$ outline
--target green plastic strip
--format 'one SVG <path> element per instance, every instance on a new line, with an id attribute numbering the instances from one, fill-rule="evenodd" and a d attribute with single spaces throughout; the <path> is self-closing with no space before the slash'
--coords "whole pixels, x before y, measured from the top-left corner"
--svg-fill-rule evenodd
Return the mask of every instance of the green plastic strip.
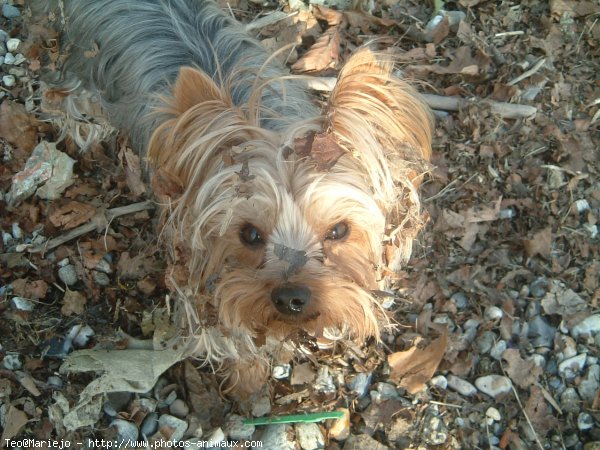
<path id="1" fill-rule="evenodd" d="M 246 425 L 262 425 L 275 424 L 298 423 L 308 423 L 319 422 L 330 419 L 340 419 L 344 416 L 344 412 L 340 411 L 333 411 L 329 412 L 325 412 L 304 414 L 287 415 L 283 416 L 265 417 L 249 419 L 245 419 L 243 423 Z"/>

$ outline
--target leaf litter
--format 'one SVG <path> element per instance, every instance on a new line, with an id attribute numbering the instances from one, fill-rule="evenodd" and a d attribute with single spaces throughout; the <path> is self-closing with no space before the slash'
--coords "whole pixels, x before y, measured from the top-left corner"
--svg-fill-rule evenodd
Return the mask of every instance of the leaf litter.
<path id="1" fill-rule="evenodd" d="M 253 30 L 274 52 L 291 44 L 294 49 L 277 54 L 299 72 L 333 76 L 353 50 L 373 37 L 399 57 L 402 73 L 418 82 L 423 91 L 455 99 L 470 99 L 451 110 L 438 110 L 432 173 L 421 188 L 430 219 L 408 266 L 395 277 L 392 317 L 396 328 L 383 334 L 384 346 L 353 344 L 291 355 L 293 380 L 273 380 L 271 415 L 339 409 L 347 410 L 347 420 L 325 425 L 331 448 L 352 448 L 354 441 L 384 448 L 594 448 L 600 443 L 598 338 L 600 327 L 597 311 L 600 303 L 598 227 L 600 192 L 598 185 L 600 88 L 597 82 L 600 29 L 595 21 L 600 9 L 597 2 L 561 0 L 513 3 L 470 0 L 436 3 L 435 12 L 427 2 L 388 0 L 352 9 L 316 6 L 293 11 L 284 4 L 285 17 Z M 0 100 L 0 226 L 3 234 L 0 244 L 0 360 L 1 379 L 0 418 L 4 426 L 3 435 L 73 438 L 89 435 L 88 429 L 107 438 L 118 436 L 111 417 L 102 412 L 101 389 L 77 406 L 78 395 L 94 377 L 80 373 L 54 378 L 64 360 L 48 357 L 54 344 L 68 338 L 73 322 L 91 324 L 96 335 L 77 350 L 112 349 L 101 362 L 93 352 L 74 354 L 75 368 L 103 372 L 108 385 L 139 394 L 114 409 L 140 425 L 151 411 L 133 406 L 158 398 L 151 389 L 156 380 L 175 386 L 176 399 L 186 399 L 197 415 L 184 417 L 191 427 L 198 419 L 207 433 L 220 427 L 226 415 L 211 369 L 188 361 L 159 374 L 175 360 L 161 359 L 160 370 L 138 374 L 143 382 L 133 388 L 123 373 L 153 360 L 144 351 L 117 353 L 146 340 L 157 346 L 170 334 L 168 277 L 164 275 L 166 259 L 156 241 L 157 218 L 145 212 L 119 217 L 47 252 L 25 254 L 23 250 L 89 222 L 94 211 L 128 205 L 147 198 L 140 161 L 124 141 L 95 144 L 83 156 L 69 139 L 57 144 L 59 150 L 75 161 L 73 183 L 46 201 L 25 196 L 16 210 L 5 208 L 13 181 L 42 139 L 54 143 L 53 129 L 34 113 L 40 92 L 36 79 L 42 70 L 54 70 L 61 60 L 53 33 L 42 20 L 25 26 L 2 17 L 0 27 L 23 41 L 27 72 L 12 89 L 3 89 Z M 464 396 L 456 386 L 447 386 L 451 375 L 473 385 L 481 376 L 498 375 L 510 378 L 514 391 L 497 402 L 479 391 L 475 397 Z M 487 100 L 535 107 L 536 116 L 508 119 L 500 117 Z M 156 197 L 177 199 L 182 188 L 168 173 L 154 178 Z M 321 367 L 328 367 L 336 393 L 324 397 L 314 390 Z M 67 290 L 58 276 L 59 263 L 73 266 L 76 280 Z M 257 12 L 258 6 L 234 1 L 230 6 L 245 20 Z M 39 387 L 41 394 L 16 389 L 23 373 Z M 326 144 L 315 149 L 324 166 L 336 153 Z M 32 311 L 17 310 L 10 301 L 18 297 L 34 301 Z M 442 325 L 448 332 L 432 338 L 430 325 Z M 349 387 L 358 374 L 365 385 Z"/>

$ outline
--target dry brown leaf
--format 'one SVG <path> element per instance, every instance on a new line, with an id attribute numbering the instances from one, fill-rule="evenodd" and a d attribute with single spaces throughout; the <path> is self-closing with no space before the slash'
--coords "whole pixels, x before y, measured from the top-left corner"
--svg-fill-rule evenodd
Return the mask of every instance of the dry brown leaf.
<path id="1" fill-rule="evenodd" d="M 160 269 L 160 264 L 152 257 L 141 254 L 131 257 L 128 252 L 123 252 L 118 262 L 117 267 L 119 274 L 122 279 L 138 279 L 155 272 Z"/>
<path id="2" fill-rule="evenodd" d="M 96 214 L 96 208 L 92 206 L 76 201 L 71 201 L 49 215 L 49 221 L 56 227 L 61 227 L 66 230 L 74 228 L 89 221 Z"/>
<path id="3" fill-rule="evenodd" d="M 129 147 L 122 147 L 119 156 L 119 158 L 122 162 L 125 161 L 124 168 L 127 184 L 135 199 L 146 193 L 145 185 L 142 178 L 142 174 L 139 156 L 133 152 Z"/>
<path id="4" fill-rule="evenodd" d="M 394 20 L 376 17 L 363 11 L 349 10 L 344 12 L 344 16 L 351 28 L 359 28 L 362 33 L 369 33 L 372 29 L 380 27 L 389 27 L 398 24 Z"/>
<path id="5" fill-rule="evenodd" d="M 532 361 L 523 360 L 521 357 L 518 349 L 508 349 L 503 352 L 502 357 L 507 362 L 506 371 L 511 380 L 521 388 L 526 389 L 535 384 L 542 373 L 542 368 L 538 366 Z"/>
<path id="6" fill-rule="evenodd" d="M 532 257 L 539 254 L 541 256 L 547 259 L 549 259 L 551 255 L 552 239 L 552 232 L 551 227 L 548 227 L 536 233 L 535 233 L 532 239 L 527 239 L 523 240 L 523 244 L 525 248 L 526 252 L 529 257 Z"/>
<path id="7" fill-rule="evenodd" d="M 0 138 L 4 139 L 12 145 L 28 153 L 32 151 L 37 144 L 37 130 L 39 123 L 33 114 L 29 114 L 23 105 L 16 102 L 8 101 L 4 101 L 0 106 Z"/>
<path id="8" fill-rule="evenodd" d="M 11 285 L 13 289 L 13 293 L 18 296 L 30 299 L 41 299 L 45 297 L 48 290 L 48 286 L 46 282 L 42 280 L 32 281 L 31 282 L 24 279 L 17 279 L 13 281 L 12 280 Z"/>
<path id="9" fill-rule="evenodd" d="M 340 34 L 338 28 L 335 27 L 330 29 L 320 37 L 300 59 L 296 63 L 292 65 L 292 70 L 299 72 L 319 72 L 327 69 L 337 67 L 340 57 Z"/>
<path id="10" fill-rule="evenodd" d="M 61 308 L 61 312 L 64 316 L 79 315 L 83 314 L 85 311 L 85 307 L 87 302 L 87 298 L 82 294 L 80 292 L 67 289 L 64 296 L 62 301 L 63 305 Z"/>
<path id="11" fill-rule="evenodd" d="M 25 425 L 27 424 L 28 420 L 27 414 L 13 406 L 9 404 L 8 409 L 4 418 L 4 429 L 2 433 L 1 441 L 4 445 L 8 439 L 9 440 L 18 435 Z"/>
<path id="12" fill-rule="evenodd" d="M 314 4 L 312 8 L 314 17 L 319 20 L 326 21 L 329 26 L 333 27 L 341 24 L 344 19 L 344 13 L 340 11 L 325 7 L 325 6 Z"/>
<path id="13" fill-rule="evenodd" d="M 422 349 L 415 346 L 406 351 L 394 353 L 388 356 L 388 363 L 391 368 L 390 378 L 401 387 L 406 389 L 409 393 L 413 394 L 422 390 L 433 375 L 440 363 L 444 355 L 447 344 L 447 333 L 445 332 L 437 339 Z"/>
<path id="14" fill-rule="evenodd" d="M 552 415 L 552 412 L 545 400 L 541 391 L 538 386 L 532 386 L 530 390 L 530 397 L 525 405 L 524 410 L 528 416 L 536 433 L 541 437 L 545 437 L 549 431 L 558 426 L 558 419 Z"/>

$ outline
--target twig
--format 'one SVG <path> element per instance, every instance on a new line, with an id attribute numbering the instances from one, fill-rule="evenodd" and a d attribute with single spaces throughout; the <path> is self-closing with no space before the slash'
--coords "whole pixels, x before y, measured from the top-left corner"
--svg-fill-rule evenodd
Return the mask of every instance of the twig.
<path id="1" fill-rule="evenodd" d="M 493 114 L 500 116 L 498 117 L 513 119 L 534 117 L 537 112 L 537 108 L 532 106 L 526 105 L 514 104 L 482 99 L 467 99 L 459 97 L 448 97 L 430 94 L 423 94 L 422 96 L 427 104 L 434 110 L 452 111 L 456 111 L 471 104 L 482 106 L 486 105 L 490 107 Z M 309 88 L 317 91 L 330 92 L 335 87 L 336 79 L 332 77 L 317 77 L 315 78 L 308 78 L 306 82 Z"/>
<path id="2" fill-rule="evenodd" d="M 532 68 L 526 71 L 519 76 L 515 78 L 507 83 L 507 86 L 511 86 L 533 75 L 534 74 L 545 64 L 546 60 L 545 58 L 541 58 Z"/>
<path id="3" fill-rule="evenodd" d="M 71 240 L 95 230 L 100 230 L 107 227 L 110 222 L 116 218 L 125 215 L 136 213 L 141 211 L 154 209 L 154 205 L 152 201 L 148 200 L 147 201 L 136 203 L 121 207 L 114 208 L 98 212 L 89 222 L 66 233 L 58 237 L 51 239 L 40 245 L 27 249 L 31 253 L 38 253 L 47 251 L 57 247 Z"/>

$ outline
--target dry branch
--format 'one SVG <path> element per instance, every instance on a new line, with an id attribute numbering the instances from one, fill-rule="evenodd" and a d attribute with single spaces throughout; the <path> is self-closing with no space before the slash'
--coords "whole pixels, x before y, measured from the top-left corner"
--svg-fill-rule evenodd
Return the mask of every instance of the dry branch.
<path id="1" fill-rule="evenodd" d="M 507 103 L 483 99 L 467 99 L 459 97 L 448 97 L 430 94 L 422 94 L 425 101 L 433 110 L 452 111 L 456 111 L 471 104 L 479 106 L 489 106 L 493 114 L 495 114 L 503 118 L 516 119 L 533 117 L 537 112 L 537 108 L 533 106 Z M 307 83 L 310 88 L 319 91 L 328 92 L 332 90 L 335 84 L 336 79 L 332 77 L 322 77 L 318 78 L 307 79 Z"/>
<path id="2" fill-rule="evenodd" d="M 40 245 L 27 249 L 31 253 L 38 253 L 47 251 L 57 247 L 71 240 L 95 230 L 100 231 L 108 226 L 111 221 L 120 216 L 136 213 L 141 211 L 154 209 L 154 203 L 148 200 L 146 201 L 106 210 L 98 212 L 89 222 L 74 229 L 58 237 L 51 239 Z"/>

